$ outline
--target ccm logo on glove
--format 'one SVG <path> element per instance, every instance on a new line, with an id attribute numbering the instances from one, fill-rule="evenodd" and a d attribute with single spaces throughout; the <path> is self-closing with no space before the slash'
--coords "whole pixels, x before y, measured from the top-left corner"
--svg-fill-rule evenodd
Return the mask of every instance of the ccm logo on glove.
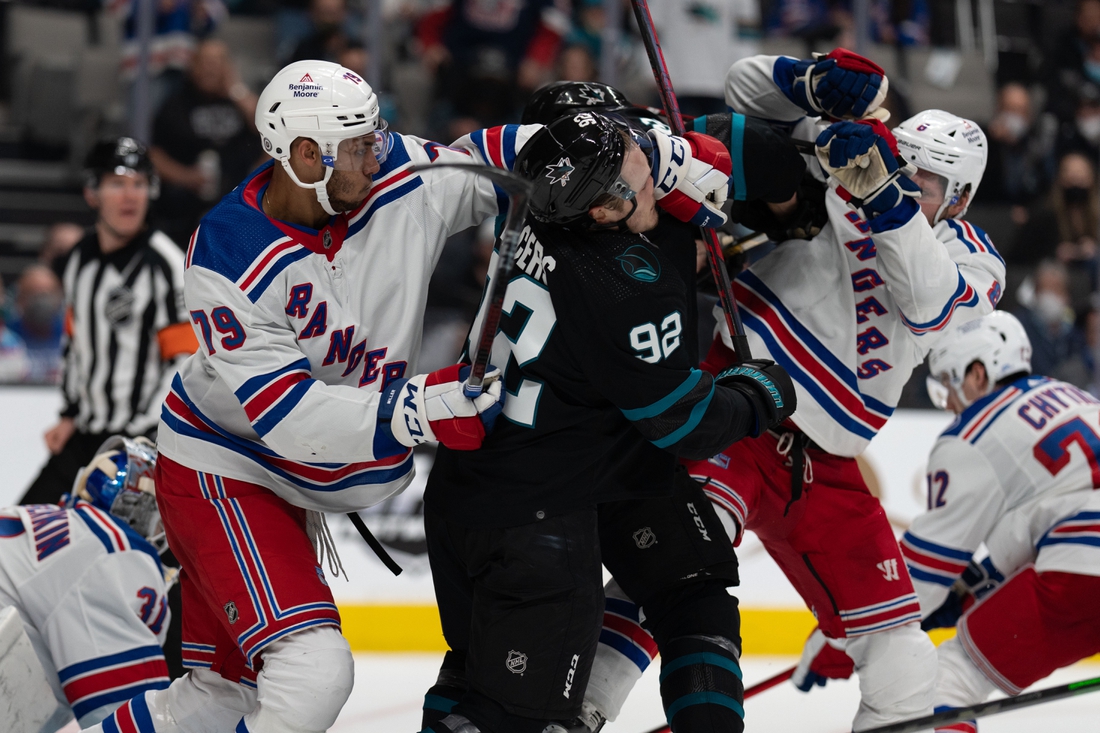
<path id="1" fill-rule="evenodd" d="M 473 450 L 479 448 L 503 409 L 506 392 L 502 388 L 499 369 L 489 367 L 480 393 L 469 390 L 466 382 L 470 373 L 470 365 L 456 364 L 429 374 L 396 381 L 384 392 L 378 413 L 380 428 L 384 430 L 387 424 L 395 442 L 408 448 L 435 440 L 454 450 Z M 400 405 L 400 416 L 393 420 L 393 412 L 396 405 Z"/>

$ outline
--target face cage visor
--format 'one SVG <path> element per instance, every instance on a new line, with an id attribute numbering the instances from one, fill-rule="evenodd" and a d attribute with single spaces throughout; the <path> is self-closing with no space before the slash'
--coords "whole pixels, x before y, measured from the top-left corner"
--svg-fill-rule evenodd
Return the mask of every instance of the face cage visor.
<path id="1" fill-rule="evenodd" d="M 380 165 L 386 160 L 394 142 L 392 136 L 388 130 L 388 124 L 385 120 L 380 118 L 377 127 L 374 131 L 352 138 L 341 140 L 337 148 L 337 154 L 333 156 L 322 156 L 322 163 L 326 166 L 342 171 L 358 171 L 363 169 L 369 151 L 373 153 L 376 160 Z"/>

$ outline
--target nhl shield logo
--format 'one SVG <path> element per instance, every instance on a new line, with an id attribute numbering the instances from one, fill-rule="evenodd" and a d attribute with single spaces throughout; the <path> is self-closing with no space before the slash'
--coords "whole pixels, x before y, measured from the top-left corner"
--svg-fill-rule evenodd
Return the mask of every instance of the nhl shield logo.
<path id="1" fill-rule="evenodd" d="M 524 653 L 514 650 L 510 650 L 505 663 L 507 669 L 514 674 L 523 674 L 527 667 L 528 656 Z"/>
<path id="2" fill-rule="evenodd" d="M 233 601 L 228 601 L 223 607 L 224 611 L 225 611 L 230 625 L 235 624 L 239 618 L 238 609 Z"/>
<path id="3" fill-rule="evenodd" d="M 323 241 L 323 246 L 326 250 L 331 248 L 332 244 L 332 236 L 329 230 L 326 229 L 323 233 L 322 239 Z"/>
<path id="4" fill-rule="evenodd" d="M 644 527 L 634 532 L 632 536 L 636 544 L 639 549 L 647 549 L 657 543 L 655 535 L 650 527 Z"/>
<path id="5" fill-rule="evenodd" d="M 131 320 L 133 312 L 134 296 L 131 290 L 124 286 L 118 286 L 108 293 L 104 311 L 107 320 L 114 326 L 123 326 L 128 324 Z"/>

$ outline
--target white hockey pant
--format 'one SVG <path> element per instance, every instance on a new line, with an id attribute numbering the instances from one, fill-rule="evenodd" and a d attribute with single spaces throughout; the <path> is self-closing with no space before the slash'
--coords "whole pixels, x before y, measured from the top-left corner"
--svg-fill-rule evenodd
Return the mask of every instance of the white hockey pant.
<path id="1" fill-rule="evenodd" d="M 925 632 L 915 622 L 888 630 L 845 640 L 844 650 L 853 659 L 860 684 L 861 703 L 853 724 L 854 732 L 932 714 L 937 665 L 936 649 Z"/>
<path id="2" fill-rule="evenodd" d="M 203 733 L 240 730 L 240 723 L 251 733 L 322 733 L 332 726 L 352 690 L 354 675 L 353 659 L 347 642 L 337 629 L 330 626 L 303 630 L 274 642 L 263 653 L 263 668 L 257 678 L 257 689 L 253 690 L 230 681 L 211 671 L 198 669 L 175 681 L 165 690 L 146 692 L 143 699 L 154 727 L 150 731 L 139 725 L 139 733 Z M 111 730 L 100 724 L 88 729 L 97 733 Z M 116 715 L 128 714 L 127 707 L 135 705 L 132 701 L 118 711 Z"/>

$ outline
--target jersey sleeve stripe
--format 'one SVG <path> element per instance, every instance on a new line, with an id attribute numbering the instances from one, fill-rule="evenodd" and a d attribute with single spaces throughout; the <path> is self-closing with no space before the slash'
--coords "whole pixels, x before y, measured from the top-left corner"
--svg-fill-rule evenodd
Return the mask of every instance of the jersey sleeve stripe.
<path id="1" fill-rule="evenodd" d="M 502 161 L 503 167 L 509 170 L 513 169 L 515 160 L 517 156 L 517 134 L 520 126 L 513 124 L 503 126 L 502 143 Z"/>
<path id="2" fill-rule="evenodd" d="M 647 406 L 622 411 L 625 417 L 632 422 L 659 416 L 675 404 L 692 390 L 702 377 L 702 371 L 693 368 L 687 378 L 671 392 L 661 399 Z"/>
<path id="3" fill-rule="evenodd" d="M 144 694 L 149 689 L 164 689 L 165 686 L 151 686 L 143 690 L 135 691 L 131 698 L 126 701 L 109 716 L 102 721 L 103 733 L 156 733 Z"/>
<path id="4" fill-rule="evenodd" d="M 956 309 L 960 307 L 975 307 L 979 301 L 978 294 L 968 282 L 963 278 L 962 274 L 958 272 L 958 282 L 956 290 L 942 310 L 935 318 L 924 323 L 915 323 L 902 314 L 901 319 L 909 330 L 918 335 L 943 329 L 947 325 Z"/>
<path id="5" fill-rule="evenodd" d="M 602 627 L 616 632 L 630 640 L 635 645 L 645 652 L 651 660 L 657 653 L 657 647 L 653 638 L 635 621 L 628 620 L 611 613 L 605 613 Z"/>
<path id="6" fill-rule="evenodd" d="M 298 245 L 289 237 L 285 236 L 274 241 L 258 256 L 250 267 L 244 271 L 238 282 L 238 286 L 242 291 L 247 292 L 253 283 L 272 262 L 282 254 Z"/>
<path id="7" fill-rule="evenodd" d="M 642 649 L 635 644 L 628 638 L 618 633 L 605 628 L 600 631 L 599 642 L 617 651 L 636 665 L 643 673 L 652 662 L 652 658 Z"/>
<path id="8" fill-rule="evenodd" d="M 917 537 L 910 532 L 907 532 L 903 535 L 902 542 L 916 549 L 922 550 L 928 554 L 949 560 L 954 560 L 962 563 L 964 567 L 968 564 L 974 552 L 957 549 L 942 545 L 937 544 L 928 540 Z"/>
<path id="9" fill-rule="evenodd" d="M 745 124 L 745 118 L 742 114 L 732 113 L 731 118 L 730 149 L 732 166 L 733 186 L 733 200 L 738 201 L 746 200 L 747 190 L 744 168 L 743 147 Z"/>
<path id="10" fill-rule="evenodd" d="M 687 421 L 676 430 L 662 438 L 651 442 L 659 448 L 664 448 L 674 444 L 689 435 L 702 420 L 713 398 L 716 385 L 712 382 L 706 397 L 695 404 L 690 413 Z"/>
<path id="11" fill-rule="evenodd" d="M 256 394 L 281 377 L 292 372 L 301 371 L 310 372 L 310 365 L 308 359 L 305 357 L 271 372 L 253 377 L 244 382 L 234 393 L 238 400 L 244 405 Z"/>
<path id="12" fill-rule="evenodd" d="M 301 401 L 310 388 L 315 384 L 316 380 L 304 378 L 296 381 L 279 401 L 261 417 L 253 422 L 253 428 L 261 438 L 266 435 L 280 423 Z"/>
<path id="13" fill-rule="evenodd" d="M 1047 531 L 1036 545 L 1036 549 L 1059 544 L 1074 544 L 1078 545 L 1100 547 L 1100 512 L 1088 511 L 1083 511 L 1060 521 Z"/>
<path id="14" fill-rule="evenodd" d="M 502 148 L 503 128 L 499 126 L 486 129 L 484 135 L 485 144 L 484 149 L 487 155 L 487 158 L 492 165 L 499 168 L 505 168 L 502 152 Z"/>
<path id="15" fill-rule="evenodd" d="M 149 689 L 162 689 L 168 686 L 169 679 L 167 666 L 162 656 L 159 660 L 152 660 L 83 677 L 64 685 L 64 692 L 77 717 L 107 703 L 131 697 L 137 692 Z M 123 692 L 126 696 L 120 697 Z"/>
<path id="16" fill-rule="evenodd" d="M 632 602 L 617 598 L 607 597 L 605 600 L 605 607 L 607 611 L 623 617 L 634 622 L 638 622 L 639 618 L 638 607 Z"/>

